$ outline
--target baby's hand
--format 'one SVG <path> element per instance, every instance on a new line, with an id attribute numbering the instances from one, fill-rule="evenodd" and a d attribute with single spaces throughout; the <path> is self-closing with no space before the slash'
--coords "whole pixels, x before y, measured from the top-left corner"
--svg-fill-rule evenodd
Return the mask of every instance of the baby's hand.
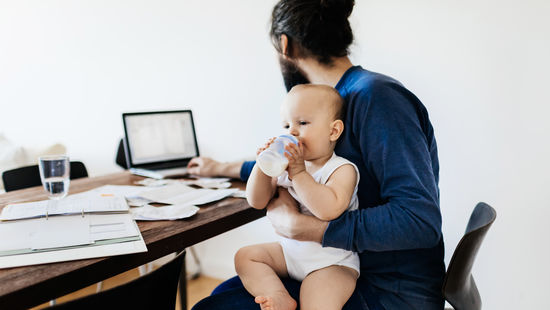
<path id="1" fill-rule="evenodd" d="M 303 156 L 303 146 L 301 142 L 298 142 L 298 145 L 291 143 L 285 146 L 285 156 L 288 160 L 288 165 L 287 170 L 289 178 L 290 179 L 302 172 L 306 172 L 305 162 Z"/>
<path id="2" fill-rule="evenodd" d="M 258 155 L 266 149 L 273 143 L 276 138 L 277 137 L 273 137 L 269 139 L 265 144 L 265 145 L 259 148 L 258 149 L 256 153 L 256 155 Z"/>

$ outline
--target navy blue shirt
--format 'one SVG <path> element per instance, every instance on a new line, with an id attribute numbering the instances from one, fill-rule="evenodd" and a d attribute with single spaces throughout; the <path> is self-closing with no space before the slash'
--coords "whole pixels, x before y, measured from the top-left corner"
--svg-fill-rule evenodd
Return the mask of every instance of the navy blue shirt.
<path id="1" fill-rule="evenodd" d="M 322 245 L 352 250 L 359 253 L 361 261 L 361 275 L 356 288 L 369 290 L 386 309 L 443 309 L 441 289 L 445 272 L 438 184 L 439 167 L 435 137 L 426 109 L 418 98 L 397 81 L 381 74 L 368 71 L 357 65 L 347 70 L 336 86 L 345 101 L 345 129 L 336 146 L 335 153 L 357 164 L 360 174 L 360 180 L 358 192 L 359 210 L 348 212 L 330 222 L 324 234 Z M 255 162 L 245 162 L 241 169 L 241 178 L 246 181 Z"/>

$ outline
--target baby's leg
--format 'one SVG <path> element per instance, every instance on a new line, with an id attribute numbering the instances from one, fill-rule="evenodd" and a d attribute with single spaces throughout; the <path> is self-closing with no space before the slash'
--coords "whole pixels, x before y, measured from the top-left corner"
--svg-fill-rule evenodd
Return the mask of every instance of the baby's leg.
<path id="1" fill-rule="evenodd" d="M 282 310 L 292 310 L 296 308 L 297 303 L 289 294 L 282 283 L 279 277 L 288 277 L 287 270 L 283 252 L 279 243 L 268 243 L 244 247 L 240 249 L 235 256 L 235 266 L 238 274 L 248 292 L 254 296 L 256 303 L 260 304 L 261 309 Z"/>
<path id="2" fill-rule="evenodd" d="M 348 267 L 332 265 L 328 267 L 317 270 L 307 275 L 302 283 L 300 291 L 300 309 L 304 310 L 317 309 L 341 309 L 353 293 L 358 275 L 357 271 Z"/>

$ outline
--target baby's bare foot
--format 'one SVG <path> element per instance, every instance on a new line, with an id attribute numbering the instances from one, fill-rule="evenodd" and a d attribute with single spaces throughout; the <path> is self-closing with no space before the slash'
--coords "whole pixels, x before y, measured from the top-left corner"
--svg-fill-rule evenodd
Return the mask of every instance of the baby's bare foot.
<path id="1" fill-rule="evenodd" d="M 260 304 L 261 310 L 295 310 L 297 306 L 296 301 L 286 292 L 279 292 L 269 296 L 259 296 L 254 299 L 256 303 Z"/>

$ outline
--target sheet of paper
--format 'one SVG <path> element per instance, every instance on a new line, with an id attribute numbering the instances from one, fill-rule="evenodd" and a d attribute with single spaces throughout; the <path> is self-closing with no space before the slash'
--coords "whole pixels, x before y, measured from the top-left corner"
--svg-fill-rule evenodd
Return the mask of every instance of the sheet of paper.
<path id="1" fill-rule="evenodd" d="M 222 189 L 229 188 L 232 184 L 228 181 L 231 179 L 227 178 L 198 178 L 200 179 L 192 180 L 186 180 L 182 182 L 187 185 L 195 185 L 204 188 L 218 189 Z"/>
<path id="2" fill-rule="evenodd" d="M 25 220 L 9 222 L 0 222 L 0 252 L 15 250 L 27 249 L 31 249 L 31 236 L 36 232 L 35 228 L 42 219 L 28 219 L 30 220 Z"/>
<path id="3" fill-rule="evenodd" d="M 120 206 L 126 203 L 119 197 L 110 196 L 108 197 L 104 197 L 92 195 L 84 195 L 80 194 L 76 196 L 69 196 L 64 199 L 57 201 L 47 201 L 47 211 L 49 215 L 71 214 L 93 212 L 107 212 L 121 210 Z"/>
<path id="4" fill-rule="evenodd" d="M 156 187 L 180 183 L 180 181 L 176 179 L 160 179 L 146 178 L 135 182 L 135 184 L 144 185 L 142 186 L 151 187 Z"/>
<path id="5" fill-rule="evenodd" d="M 175 220 L 190 217 L 197 213 L 199 209 L 198 207 L 190 205 L 173 205 L 157 207 L 148 205 L 143 207 L 137 208 L 132 208 L 131 212 L 133 215 L 135 220 Z"/>
<path id="6" fill-rule="evenodd" d="M 33 202 L 7 205 L 3 208 L 0 216 L 0 220 L 10 220 L 15 219 L 36 217 L 43 216 L 46 212 L 48 201 L 39 201 Z"/>
<path id="7" fill-rule="evenodd" d="M 145 190 L 148 190 L 148 188 L 143 186 L 119 185 L 106 185 L 95 188 L 89 191 L 77 194 L 72 195 L 72 197 L 86 198 L 105 197 L 116 196 L 125 198 L 129 206 L 142 206 L 151 202 L 149 200 L 139 197 L 139 193 Z"/>
<path id="8" fill-rule="evenodd" d="M 230 181 L 230 178 L 222 177 L 201 177 L 196 180 L 203 182 L 204 183 L 213 183 L 211 182 L 217 183 L 221 183 Z"/>
<path id="9" fill-rule="evenodd" d="M 237 191 L 235 191 L 235 192 L 231 194 L 231 197 L 239 198 L 243 198 L 246 199 L 246 191 L 237 189 Z"/>
<path id="10" fill-rule="evenodd" d="M 146 178 L 135 183 L 149 187 L 156 187 L 175 184 L 194 185 L 204 188 L 220 189 L 227 188 L 231 187 L 230 178 L 210 178 L 203 177 L 195 179 L 158 179 Z"/>
<path id="11" fill-rule="evenodd" d="M 182 184 L 175 184 L 157 188 L 141 193 L 141 196 L 152 201 L 161 203 L 177 205 L 199 205 L 208 203 L 222 199 L 239 190 L 237 189 L 224 189 L 220 190 L 206 189 L 195 189 Z"/>
<path id="12" fill-rule="evenodd" d="M 158 202 L 163 203 L 163 201 L 182 195 L 186 193 L 192 192 L 196 190 L 191 187 L 181 184 L 178 183 L 169 185 L 159 187 L 145 191 L 140 194 L 141 197 L 148 199 L 154 202 Z"/>
<path id="13" fill-rule="evenodd" d="M 34 229 L 34 233 L 30 236 L 31 238 L 30 245 L 32 250 L 66 247 L 93 243 L 90 237 L 90 219 L 88 218 L 77 215 L 75 216 L 68 216 L 52 217 L 47 220 L 43 219 L 37 222 L 37 226 Z"/>
<path id="14" fill-rule="evenodd" d="M 107 196 L 109 195 L 125 197 L 134 197 L 138 196 L 140 192 L 148 189 L 143 186 L 119 185 L 103 185 L 105 186 L 98 187 L 88 192 L 96 193 L 100 195 Z"/>
<path id="15" fill-rule="evenodd" d="M 210 194 L 213 190 L 207 189 L 193 189 L 193 191 L 188 192 L 177 195 L 172 197 L 166 198 L 161 201 L 162 203 L 171 204 L 201 204 L 199 203 L 195 203 L 195 201 L 197 201 L 206 196 Z"/>
<path id="16" fill-rule="evenodd" d="M 196 197 L 189 202 L 185 202 L 195 205 L 201 205 L 220 200 L 231 195 L 238 190 L 236 189 L 222 189 L 218 190 L 204 189 L 199 189 L 202 193 L 202 195 Z M 176 199 L 173 200 L 169 200 L 174 204 L 183 203 L 183 202 Z"/>
<path id="17" fill-rule="evenodd" d="M 90 232 L 90 238 L 94 241 L 129 237 L 141 235 L 139 229 L 132 218 L 132 214 L 113 214 L 109 215 L 88 215 L 90 222 L 89 226 Z"/>

